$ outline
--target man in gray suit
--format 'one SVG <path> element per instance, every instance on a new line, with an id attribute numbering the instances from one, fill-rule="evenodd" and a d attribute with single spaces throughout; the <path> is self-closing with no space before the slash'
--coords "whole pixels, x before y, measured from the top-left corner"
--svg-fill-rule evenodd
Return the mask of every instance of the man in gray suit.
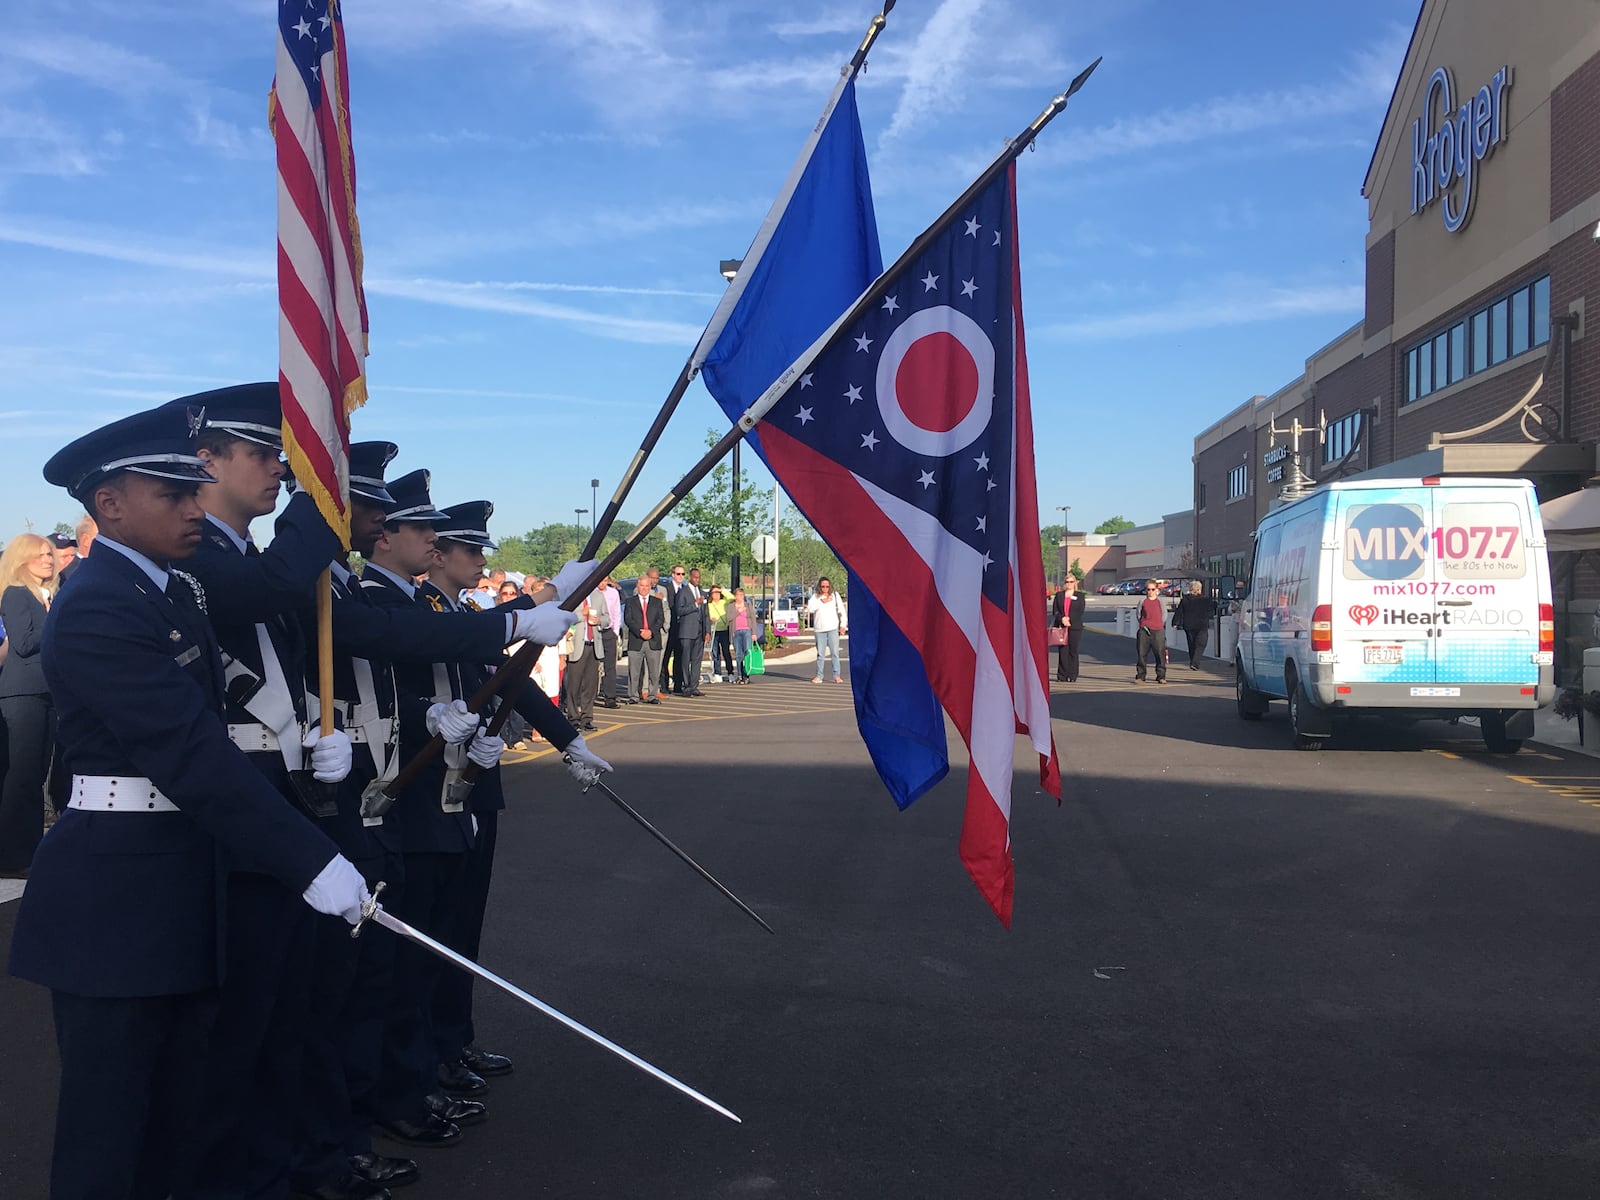
<path id="1" fill-rule="evenodd" d="M 606 610 L 603 592 L 597 588 L 578 609 L 582 619 L 572 629 L 573 648 L 567 662 L 566 687 L 569 721 L 579 729 L 587 731 L 596 729 L 593 718 L 600 677 L 599 667 L 601 650 L 600 623 Z"/>
<path id="2" fill-rule="evenodd" d="M 673 621 L 673 634 L 676 640 L 675 678 L 680 694 L 695 697 L 703 696 L 700 688 L 700 662 L 704 647 L 704 597 L 699 585 L 700 572 L 698 568 L 691 570 L 687 581 L 683 578 L 681 566 L 673 569 L 672 592 L 669 598 Z"/>

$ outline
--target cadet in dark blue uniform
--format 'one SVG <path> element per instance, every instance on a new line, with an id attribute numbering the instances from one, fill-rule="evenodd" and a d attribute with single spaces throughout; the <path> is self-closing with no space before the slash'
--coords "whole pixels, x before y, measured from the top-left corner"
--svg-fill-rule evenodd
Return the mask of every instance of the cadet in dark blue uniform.
<path id="1" fill-rule="evenodd" d="M 497 738 L 474 741 L 468 755 L 481 769 L 468 799 L 477 838 L 466 855 L 454 910 L 456 925 L 440 930 L 438 936 L 457 951 L 477 961 L 496 844 L 499 812 L 505 807 L 498 762 L 506 742 Z M 447 1092 L 473 1097 L 489 1090 L 482 1076 L 510 1073 L 511 1060 L 478 1047 L 472 1020 L 472 976 L 465 972 L 447 971 L 440 973 L 434 994 L 431 1022 L 440 1084 Z M 486 528 L 494 506 L 488 501 L 474 501 L 443 508 L 447 519 L 434 522 L 436 563 L 418 590 L 419 598 L 439 611 L 455 611 L 460 606 L 456 598 L 482 578 L 486 550 L 497 549 Z M 552 745 L 597 769 L 610 770 L 609 765 L 589 751 L 578 733 L 540 688 L 524 687 L 517 700 L 517 710 Z M 458 666 L 461 687 L 468 696 L 481 687 L 491 672 L 480 662 L 463 661 Z M 498 700 L 485 713 L 492 716 Z"/>
<path id="2" fill-rule="evenodd" d="M 283 474 L 279 388 L 275 381 L 210 392 L 173 402 L 204 412 L 196 450 L 216 482 L 199 493 L 207 526 L 190 568 L 204 588 L 226 671 L 228 733 L 289 806 L 312 821 L 331 814 L 335 789 L 315 786 L 335 784 L 351 770 L 351 744 L 345 732 L 310 729 L 304 691 L 306 648 L 294 611 L 312 603 L 314 582 L 341 545 L 308 495 L 295 496 L 288 504 L 267 551 L 259 551 L 250 535 L 251 521 L 274 511 Z M 306 1027 L 313 1019 L 310 1003 L 313 919 L 298 897 L 269 875 L 234 869 L 227 876 L 227 968 L 210 1058 L 209 1139 L 194 1185 L 197 1199 L 282 1195 L 288 1187 L 295 1114 L 301 1098 Z"/>
<path id="3" fill-rule="evenodd" d="M 387 881 L 385 896 L 404 896 L 404 874 L 397 835 L 378 806 L 362 804 L 369 783 L 393 778 L 402 761 L 392 660 L 496 657 L 507 642 L 527 637 L 557 639 L 571 619 L 552 605 L 520 604 L 517 611 L 440 616 L 420 607 L 381 607 L 341 561 L 333 561 L 335 702 L 342 721 L 355 743 L 355 767 L 339 792 L 338 813 L 325 826 L 370 882 Z M 397 942 L 390 938 L 364 938 L 354 943 L 343 935 L 319 937 L 316 974 L 318 1009 L 337 1013 L 332 1028 L 311 1027 L 307 1062 L 312 1070 L 300 1108 L 301 1128 L 294 1175 L 297 1191 L 326 1200 L 365 1194 L 349 1175 L 376 1184 L 404 1184 L 419 1176 L 415 1162 L 373 1153 L 370 1128 L 383 1112 L 377 1090 L 386 1016 L 394 1004 L 393 957 Z M 350 447 L 351 547 L 369 557 L 383 533 L 385 511 L 396 506 L 382 476 L 398 449 L 389 442 L 358 442 Z M 460 1138 L 459 1128 L 428 1113 L 424 1119 L 390 1120 L 386 1132 L 416 1146 L 447 1145 Z M 325 1039 L 328 1053 L 315 1052 L 318 1038 Z"/>
<path id="4" fill-rule="evenodd" d="M 204 1055 L 218 1005 L 223 925 L 218 883 L 225 851 L 232 866 L 272 875 L 318 910 L 357 921 L 367 891 L 357 870 L 255 770 L 228 737 L 222 717 L 226 679 L 199 585 L 171 566 L 192 556 L 202 535 L 203 516 L 195 494 L 209 479 L 195 453 L 190 413 L 160 408 L 99 429 L 61 450 L 45 467 L 45 479 L 67 489 L 100 523 L 100 543 L 52 610 L 43 645 L 45 671 L 59 712 L 65 765 L 73 774 L 70 805 L 41 846 L 16 921 L 10 956 L 11 973 L 51 988 L 62 1071 L 50 1195 L 57 1200 L 110 1196 L 184 1196 L 204 1099 Z"/>

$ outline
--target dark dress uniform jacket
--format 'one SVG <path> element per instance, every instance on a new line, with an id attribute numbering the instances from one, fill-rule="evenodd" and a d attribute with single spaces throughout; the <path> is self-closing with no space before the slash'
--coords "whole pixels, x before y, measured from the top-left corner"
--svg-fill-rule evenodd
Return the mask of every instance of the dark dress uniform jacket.
<path id="1" fill-rule="evenodd" d="M 649 645 L 653 648 L 661 648 L 665 634 L 663 605 L 660 598 L 648 593 L 642 599 L 636 593 L 626 598 L 623 606 L 624 624 L 628 633 L 628 647 L 630 651 L 642 649 L 646 641 L 642 634 L 643 628 L 648 625 L 650 632 Z"/>
<path id="2" fill-rule="evenodd" d="M 465 853 L 474 843 L 469 812 L 446 812 L 442 804 L 446 772 L 443 754 L 435 758 L 400 797 L 385 819 L 386 827 L 396 834 L 402 853 Z M 400 741 L 402 761 L 407 761 L 432 739 L 425 726 L 425 712 L 435 701 L 463 698 L 458 656 L 430 661 L 397 662 L 394 667 L 401 727 Z M 369 566 L 364 572 L 360 583 L 364 593 L 378 608 L 397 611 L 404 609 L 434 621 L 446 615 L 433 613 L 383 573 Z M 442 680 L 436 676 L 435 667 L 444 675 Z"/>
<path id="3" fill-rule="evenodd" d="M 228 739 L 222 720 L 223 670 L 215 639 L 187 584 L 173 576 L 167 598 L 137 565 L 109 545 L 91 555 L 52 609 L 43 645 L 46 676 L 56 703 L 66 765 L 75 775 L 150 779 L 181 812 L 92 812 L 68 808 L 40 846 L 17 917 L 10 958 L 11 973 L 55 989 L 86 996 L 125 997 L 191 993 L 214 988 L 220 981 L 219 845 L 226 844 L 233 865 L 273 876 L 302 892 L 335 855 L 334 845 L 288 805 Z"/>

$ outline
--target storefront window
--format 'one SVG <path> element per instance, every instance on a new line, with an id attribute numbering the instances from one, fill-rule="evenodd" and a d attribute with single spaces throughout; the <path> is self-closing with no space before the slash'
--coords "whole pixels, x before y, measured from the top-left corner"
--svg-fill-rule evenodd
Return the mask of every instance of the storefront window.
<path id="1" fill-rule="evenodd" d="M 1524 288 L 1513 294 L 1510 300 L 1510 355 L 1515 356 L 1524 352 L 1529 348 L 1530 300 L 1530 289 Z"/>
<path id="2" fill-rule="evenodd" d="M 1403 384 L 1404 403 L 1413 402 L 1548 342 L 1550 327 L 1549 278 L 1546 274 L 1478 310 L 1465 319 L 1412 345 L 1405 353 Z"/>

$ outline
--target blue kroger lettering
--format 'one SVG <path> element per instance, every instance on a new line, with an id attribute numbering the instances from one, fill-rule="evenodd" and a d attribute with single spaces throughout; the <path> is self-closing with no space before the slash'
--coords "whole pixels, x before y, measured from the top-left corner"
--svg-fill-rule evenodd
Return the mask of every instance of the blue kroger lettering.
<path id="1" fill-rule="evenodd" d="M 1457 233 L 1471 217 L 1475 195 L 1477 166 L 1510 136 L 1505 117 L 1505 94 L 1512 82 L 1512 70 L 1507 64 L 1456 110 L 1452 77 L 1447 67 L 1435 68 L 1424 94 L 1421 115 L 1414 121 L 1412 131 L 1412 214 L 1417 214 L 1442 196 L 1441 211 L 1446 230 Z M 1439 124 L 1429 133 L 1427 127 L 1435 113 L 1435 95 L 1438 99 Z M 1448 191 L 1460 181 L 1459 201 L 1454 201 Z"/>

